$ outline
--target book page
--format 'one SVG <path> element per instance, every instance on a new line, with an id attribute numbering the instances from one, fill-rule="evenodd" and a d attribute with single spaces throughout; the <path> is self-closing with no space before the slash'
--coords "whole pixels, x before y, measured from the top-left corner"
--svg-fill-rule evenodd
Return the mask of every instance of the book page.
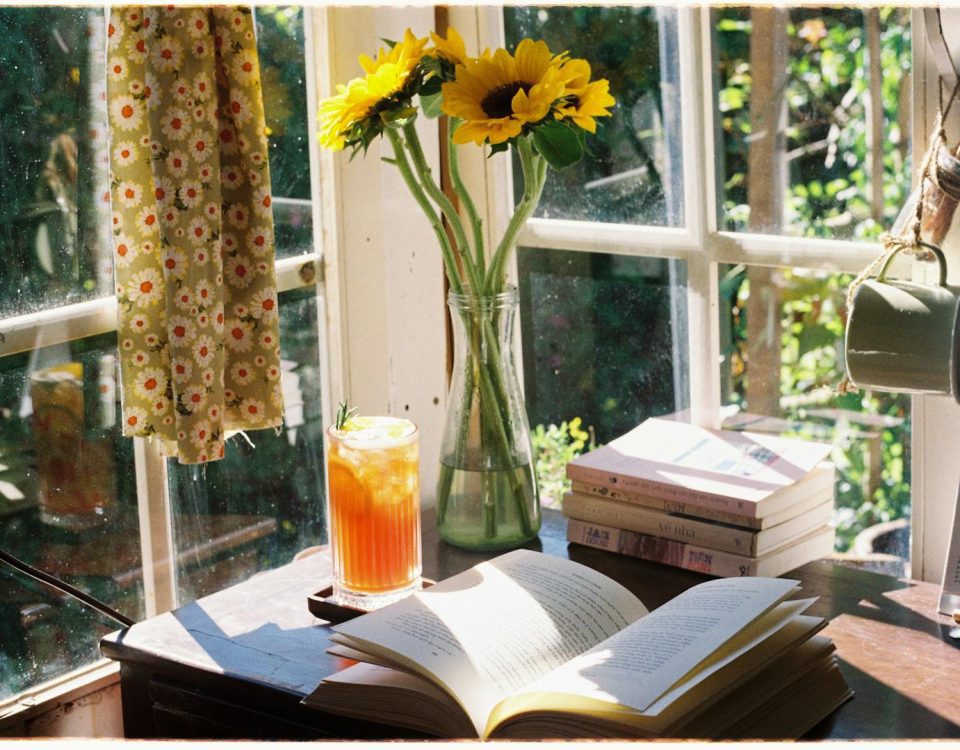
<path id="1" fill-rule="evenodd" d="M 363 663 L 359 663 L 327 677 L 314 691 L 303 700 L 304 704 L 322 710 L 332 710 L 339 715 L 366 721 L 374 720 L 392 725 L 432 734 L 453 737 L 470 737 L 473 730 L 472 723 L 451 696 L 424 677 L 394 669 Z"/>
<path id="2" fill-rule="evenodd" d="M 520 549 L 491 560 L 388 607 L 334 627 L 332 640 L 358 650 L 386 656 L 391 660 L 432 677 L 461 703 L 481 734 L 492 706 L 503 699 L 616 633 L 648 612 L 641 602 L 625 588 L 600 573 L 574 562 Z"/>
<path id="3" fill-rule="evenodd" d="M 743 630 L 797 589 L 797 581 L 766 578 L 734 578 L 710 581 L 692 588 L 579 657 L 564 665 L 531 687 L 531 691 L 572 693 L 588 698 L 619 704 L 642 712 L 699 665 L 710 660 L 728 641 L 739 638 Z"/>

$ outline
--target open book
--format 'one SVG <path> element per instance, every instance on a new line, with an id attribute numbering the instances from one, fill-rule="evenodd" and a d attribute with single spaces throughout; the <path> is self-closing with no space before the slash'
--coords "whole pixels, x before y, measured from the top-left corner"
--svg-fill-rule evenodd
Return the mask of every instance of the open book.
<path id="1" fill-rule="evenodd" d="M 826 622 L 801 614 L 814 600 L 787 601 L 798 589 L 796 581 L 764 578 L 719 579 L 695 586 L 651 613 L 625 587 L 579 563 L 519 549 L 475 567 L 388 607 L 334 627 L 332 652 L 361 662 L 325 679 L 303 703 L 322 710 L 448 737 L 572 738 L 577 737 L 736 737 L 779 738 L 800 736 L 851 695 L 834 661 L 831 641 L 816 634 Z"/>

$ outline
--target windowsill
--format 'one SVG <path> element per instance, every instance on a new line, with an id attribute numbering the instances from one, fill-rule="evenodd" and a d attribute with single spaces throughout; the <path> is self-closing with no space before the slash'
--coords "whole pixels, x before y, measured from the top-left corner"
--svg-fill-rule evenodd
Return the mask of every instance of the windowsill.
<path id="1" fill-rule="evenodd" d="M 101 659 L 94 663 L 52 680 L 0 703 L 0 737 L 12 730 L 16 732 L 18 727 L 24 722 L 57 709 L 119 682 L 119 664 L 105 659 Z"/>

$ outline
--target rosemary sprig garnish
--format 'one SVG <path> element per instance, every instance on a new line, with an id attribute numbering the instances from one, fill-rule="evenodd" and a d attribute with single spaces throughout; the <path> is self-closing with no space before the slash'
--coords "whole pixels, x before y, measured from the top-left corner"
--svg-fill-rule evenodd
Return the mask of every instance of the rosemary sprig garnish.
<path id="1" fill-rule="evenodd" d="M 358 408 L 348 408 L 348 401 L 346 400 L 340 402 L 335 422 L 335 430 L 342 430 L 352 417 L 356 415 Z"/>

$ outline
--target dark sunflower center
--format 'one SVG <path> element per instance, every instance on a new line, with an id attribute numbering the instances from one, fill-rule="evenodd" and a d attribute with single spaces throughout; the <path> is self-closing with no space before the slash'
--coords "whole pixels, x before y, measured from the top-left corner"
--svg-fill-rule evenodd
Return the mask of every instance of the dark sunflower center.
<path id="1" fill-rule="evenodd" d="M 512 114 L 512 100 L 518 91 L 522 90 L 527 94 L 533 85 L 518 81 L 500 85 L 489 92 L 481 102 L 481 107 L 486 115 L 490 118 L 503 118 Z"/>

